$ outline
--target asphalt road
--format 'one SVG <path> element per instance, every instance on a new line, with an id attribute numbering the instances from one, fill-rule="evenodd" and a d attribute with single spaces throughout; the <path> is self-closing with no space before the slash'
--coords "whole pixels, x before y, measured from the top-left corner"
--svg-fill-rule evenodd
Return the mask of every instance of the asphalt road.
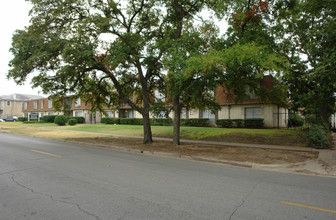
<path id="1" fill-rule="evenodd" d="M 110 149 L 38 139 L 4 133 L 0 133 L 0 219 L 8 220 L 17 219 L 82 219 L 193 219 L 240 219 L 336 219 L 336 179 L 332 178 L 262 171 L 245 168 L 153 156 L 119 151 Z"/>

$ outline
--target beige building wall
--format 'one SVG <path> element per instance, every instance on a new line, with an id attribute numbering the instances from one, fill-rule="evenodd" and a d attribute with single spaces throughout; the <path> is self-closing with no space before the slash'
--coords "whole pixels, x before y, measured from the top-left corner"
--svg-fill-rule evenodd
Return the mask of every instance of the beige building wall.
<path id="1" fill-rule="evenodd" d="M 229 107 L 226 105 L 222 106 L 221 110 L 219 111 L 218 112 L 218 119 L 245 119 L 245 109 L 248 108 L 260 108 L 261 110 L 261 116 L 264 120 L 264 127 L 271 128 L 280 127 L 286 127 L 287 125 L 288 113 L 287 109 L 283 108 L 279 108 L 279 115 L 278 112 L 278 106 L 273 104 L 236 104 Z M 279 119 L 279 123 L 278 125 L 278 121 Z"/>
<path id="2" fill-rule="evenodd" d="M 2 109 L 2 116 L 0 116 L 4 118 L 10 116 L 23 117 L 22 106 L 23 101 L 4 100 L 1 100 L 0 109 Z M 7 105 L 7 101 L 9 102 L 9 105 Z"/>

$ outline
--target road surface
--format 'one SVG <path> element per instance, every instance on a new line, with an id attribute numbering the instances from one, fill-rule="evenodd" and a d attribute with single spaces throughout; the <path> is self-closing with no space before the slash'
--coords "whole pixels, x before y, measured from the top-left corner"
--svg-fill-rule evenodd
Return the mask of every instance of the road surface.
<path id="1" fill-rule="evenodd" d="M 263 219 L 336 219 L 336 179 L 332 178 L 264 171 L 218 164 L 167 158 L 119 151 L 111 149 L 61 142 L 40 139 L 10 134 L 0 133 L 0 219 L 8 220 L 27 219 L 35 220 L 44 219 L 162 219 L 218 219 L 222 220 Z"/>

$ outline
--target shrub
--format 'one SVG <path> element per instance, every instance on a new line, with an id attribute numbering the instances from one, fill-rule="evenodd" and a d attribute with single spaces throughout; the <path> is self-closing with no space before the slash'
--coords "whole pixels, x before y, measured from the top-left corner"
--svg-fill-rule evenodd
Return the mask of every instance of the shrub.
<path id="1" fill-rule="evenodd" d="M 77 120 L 73 118 L 69 119 L 67 123 L 69 123 L 67 124 L 72 126 L 77 124 Z"/>
<path id="2" fill-rule="evenodd" d="M 300 115 L 294 114 L 293 115 L 292 114 L 288 120 L 288 125 L 291 127 L 300 127 L 304 125 L 304 120 Z"/>
<path id="3" fill-rule="evenodd" d="M 312 124 L 309 129 L 307 135 L 307 145 L 314 148 L 318 148 L 320 149 L 327 148 L 331 145 L 330 144 L 327 137 L 328 136 L 328 132 L 326 131 L 322 125 L 316 124 Z"/>
<path id="4" fill-rule="evenodd" d="M 102 118 L 101 121 L 101 123 L 110 124 L 120 124 L 120 119 L 118 118 L 113 118 L 105 117 L 107 118 Z"/>
<path id="5" fill-rule="evenodd" d="M 221 119 L 216 121 L 217 126 L 225 128 L 232 128 L 233 126 L 233 120 L 229 119 Z"/>
<path id="6" fill-rule="evenodd" d="M 26 117 L 18 117 L 18 121 L 23 122 L 28 121 L 28 118 Z"/>
<path id="7" fill-rule="evenodd" d="M 200 127 L 204 127 L 208 125 L 209 119 L 205 118 L 192 118 L 190 119 L 181 119 L 181 126 L 187 126 Z"/>
<path id="8" fill-rule="evenodd" d="M 245 123 L 244 123 L 246 128 L 262 128 L 264 124 L 264 119 L 259 119 L 261 118 L 257 119 L 257 118 L 255 119 L 245 119 Z"/>
<path id="9" fill-rule="evenodd" d="M 135 125 L 142 125 L 143 123 L 143 119 L 139 118 L 120 118 L 120 124 Z"/>
<path id="10" fill-rule="evenodd" d="M 67 121 L 66 118 L 67 117 L 63 115 L 59 115 L 55 117 L 54 123 L 55 123 L 61 126 L 65 125 Z"/>
<path id="11" fill-rule="evenodd" d="M 55 119 L 57 115 L 46 115 L 40 118 L 41 123 L 42 122 L 47 123 L 54 123 Z"/>
<path id="12" fill-rule="evenodd" d="M 151 125 L 164 126 L 168 126 L 172 125 L 172 119 L 170 118 L 154 118 L 150 119 L 151 121 Z"/>
<path id="13" fill-rule="evenodd" d="M 236 128 L 243 128 L 245 125 L 245 120 L 243 119 L 235 119 L 231 120 L 233 121 L 233 126 Z"/>
<path id="14" fill-rule="evenodd" d="M 82 124 L 85 123 L 85 118 L 81 116 L 74 116 L 76 117 L 71 117 L 71 119 L 75 119 L 78 124 Z"/>

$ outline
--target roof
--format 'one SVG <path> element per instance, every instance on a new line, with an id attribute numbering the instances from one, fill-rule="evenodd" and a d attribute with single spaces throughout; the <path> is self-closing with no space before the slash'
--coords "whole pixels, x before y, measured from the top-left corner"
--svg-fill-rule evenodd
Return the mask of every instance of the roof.
<path id="1" fill-rule="evenodd" d="M 15 94 L 17 93 L 9 95 L 4 95 L 0 96 L 0 99 L 5 100 L 22 101 L 26 100 L 37 99 L 44 98 L 43 96 L 37 95 L 21 94 Z"/>

